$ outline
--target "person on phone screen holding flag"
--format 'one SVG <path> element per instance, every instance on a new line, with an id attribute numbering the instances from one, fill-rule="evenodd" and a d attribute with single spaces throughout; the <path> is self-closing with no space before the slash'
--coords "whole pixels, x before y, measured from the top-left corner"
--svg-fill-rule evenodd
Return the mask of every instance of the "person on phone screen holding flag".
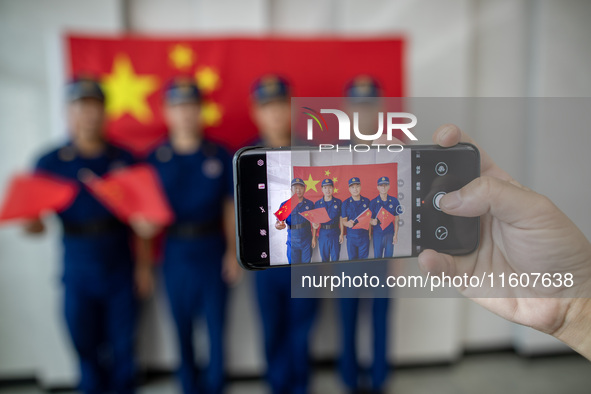
<path id="1" fill-rule="evenodd" d="M 318 243 L 321 258 L 323 262 L 333 261 L 338 261 L 340 256 L 341 246 L 344 239 L 344 227 L 340 219 L 341 215 L 342 201 L 333 196 L 334 188 L 334 184 L 332 179 L 328 178 L 323 180 L 321 185 L 323 194 L 322 198 L 315 202 L 315 208 L 325 208 L 330 219 L 330 221 L 323 223 L 313 223 L 314 235 L 312 246 L 315 247 L 316 239 L 316 231 L 318 228 Z"/>
<path id="2" fill-rule="evenodd" d="M 343 225 L 348 228 L 347 233 L 347 248 L 349 260 L 367 259 L 369 255 L 370 237 L 369 226 L 365 226 L 369 223 L 364 216 L 369 212 L 370 200 L 361 195 L 361 185 L 360 178 L 356 177 L 352 177 L 348 183 L 351 196 L 344 201 L 342 205 L 342 209 L 341 213 Z"/>
<path id="3" fill-rule="evenodd" d="M 397 242 L 399 224 L 398 219 L 400 204 L 397 198 L 389 195 L 388 192 L 390 188 L 390 181 L 388 177 L 383 176 L 378 179 L 377 186 L 379 195 L 370 202 L 370 209 L 372 213 L 372 219 L 370 223 L 373 227 L 373 235 L 374 258 L 393 258 L 394 246 Z"/>

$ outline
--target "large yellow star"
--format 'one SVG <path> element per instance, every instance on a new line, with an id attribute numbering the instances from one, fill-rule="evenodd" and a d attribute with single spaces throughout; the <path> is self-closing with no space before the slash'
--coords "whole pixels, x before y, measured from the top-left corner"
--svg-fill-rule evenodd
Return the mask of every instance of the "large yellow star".
<path id="1" fill-rule="evenodd" d="M 321 181 L 314 181 L 312 178 L 311 174 L 310 173 L 308 180 L 305 180 L 304 182 L 306 186 L 306 187 L 305 191 L 312 190 L 317 191 L 316 186 L 316 184 L 320 182 Z"/>
<path id="2" fill-rule="evenodd" d="M 221 120 L 222 116 L 222 108 L 217 103 L 212 101 L 207 100 L 203 102 L 201 110 L 201 114 L 203 121 L 203 125 L 206 127 L 214 126 L 219 124 Z"/>
<path id="3" fill-rule="evenodd" d="M 338 192 L 338 188 L 336 188 L 333 190 L 333 194 L 336 194 Z"/>
<path id="4" fill-rule="evenodd" d="M 328 170 L 326 170 L 325 173 L 326 176 L 329 176 L 330 175 L 330 171 Z"/>
<path id="5" fill-rule="evenodd" d="M 189 46 L 181 44 L 176 44 L 173 48 L 169 53 L 169 59 L 177 69 L 186 69 L 193 65 L 194 60 L 195 56 L 193 50 Z"/>
<path id="6" fill-rule="evenodd" d="M 210 93 L 215 90 L 218 86 L 220 78 L 217 72 L 213 68 L 209 67 L 204 67 L 195 72 L 195 76 L 197 83 L 197 85 L 202 92 L 206 94 Z"/>
<path id="7" fill-rule="evenodd" d="M 152 111 L 146 99 L 158 88 L 158 79 L 152 75 L 147 75 L 141 76 L 135 73 L 131 62 L 128 56 L 124 54 L 120 54 L 115 57 L 111 73 L 104 77 L 102 81 L 102 86 L 107 97 L 105 110 L 110 119 L 117 119 L 125 114 L 129 114 L 142 123 L 148 123 L 152 118 Z"/>

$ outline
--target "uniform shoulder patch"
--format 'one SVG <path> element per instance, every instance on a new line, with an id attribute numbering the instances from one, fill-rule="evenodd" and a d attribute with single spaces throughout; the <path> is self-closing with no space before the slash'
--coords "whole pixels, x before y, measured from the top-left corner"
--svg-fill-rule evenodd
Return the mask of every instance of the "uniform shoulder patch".
<path id="1" fill-rule="evenodd" d="M 203 174 L 209 178 L 218 178 L 221 174 L 223 170 L 223 165 L 219 159 L 212 157 L 210 157 L 203 162 L 202 168 Z"/>
<path id="2" fill-rule="evenodd" d="M 73 161 L 76 157 L 76 153 L 75 149 L 71 146 L 66 146 L 58 150 L 58 157 L 60 161 L 68 162 Z"/>
<path id="3" fill-rule="evenodd" d="M 164 163 L 168 162 L 172 159 L 173 155 L 173 152 L 171 147 L 167 146 L 162 146 L 157 149 L 155 154 L 156 158 L 159 162 Z"/>

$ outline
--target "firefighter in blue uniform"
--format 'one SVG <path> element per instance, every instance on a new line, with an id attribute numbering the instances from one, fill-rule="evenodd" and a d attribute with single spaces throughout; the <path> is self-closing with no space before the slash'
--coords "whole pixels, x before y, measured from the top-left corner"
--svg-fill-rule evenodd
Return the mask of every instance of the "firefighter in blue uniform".
<path id="1" fill-rule="evenodd" d="M 357 222 L 357 217 L 363 212 L 369 208 L 370 202 L 368 198 L 361 196 L 361 186 L 359 177 L 352 177 L 348 183 L 351 196 L 343 201 L 341 214 L 343 225 L 348 228 L 347 233 L 347 248 L 349 260 L 365 259 L 369 256 L 370 237 L 369 230 L 359 228 L 355 228 Z"/>
<path id="2" fill-rule="evenodd" d="M 151 279 L 150 268 L 143 264 L 134 266 L 131 248 L 130 229 L 118 220 L 90 194 L 83 184 L 87 177 L 101 176 L 116 168 L 132 164 L 134 160 L 130 154 L 107 143 L 104 138 L 103 131 L 105 97 L 97 81 L 89 78 L 76 78 L 67 86 L 70 141 L 61 147 L 41 157 L 36 166 L 37 171 L 70 179 L 79 183 L 79 192 L 72 204 L 59 215 L 63 228 L 64 267 L 62 280 L 65 288 L 64 311 L 68 330 L 79 360 L 81 381 L 80 388 L 85 394 L 104 393 L 133 393 L 135 372 L 133 352 L 136 311 L 136 295 L 134 291 L 134 275 L 138 291 L 144 295 Z M 31 233 L 41 233 L 45 227 L 39 219 L 28 223 L 25 228 Z"/>
<path id="3" fill-rule="evenodd" d="M 309 298 L 291 298 L 291 268 L 270 268 L 256 273 L 256 291 L 262 322 L 267 370 L 266 377 L 273 394 L 307 394 L 310 371 L 309 352 L 309 337 L 317 309 L 317 299 Z M 258 145 L 272 147 L 291 146 L 291 126 L 290 87 L 286 80 L 276 75 L 266 75 L 254 82 L 251 94 L 253 119 L 259 130 L 260 140 Z M 307 228 L 289 230 L 287 232 L 310 233 L 311 229 L 308 224 Z M 310 262 L 311 250 L 301 256 L 301 262 Z M 292 212 L 291 218 L 286 219 L 287 223 L 295 224 L 294 216 L 301 216 Z M 312 209 L 313 205 L 308 199 L 305 205 Z M 288 257 L 293 264 L 292 254 L 288 250 Z M 300 187 L 301 180 L 298 180 L 295 187 Z M 292 248 L 294 238 L 292 233 Z"/>
<path id="4" fill-rule="evenodd" d="M 379 195 L 370 202 L 370 209 L 372 213 L 372 219 L 370 223 L 373 227 L 373 234 L 374 258 L 393 258 L 394 246 L 397 242 L 398 230 L 398 218 L 400 205 L 398 199 L 387 194 L 390 188 L 390 181 L 388 177 L 384 176 L 378 179 L 377 186 Z M 395 217 L 394 221 L 387 226 L 386 229 L 382 230 L 379 219 L 376 217 L 381 208 L 383 208 Z"/>
<path id="5" fill-rule="evenodd" d="M 233 191 L 231 156 L 219 146 L 203 138 L 201 123 L 201 95 L 195 83 L 189 78 L 177 77 L 166 86 L 164 111 L 169 133 L 169 140 L 157 148 L 148 158 L 148 162 L 156 168 L 175 217 L 175 222 L 166 230 L 162 268 L 171 311 L 175 325 L 180 357 L 179 378 L 184 394 L 222 392 L 224 384 L 224 331 L 226 318 L 227 284 L 236 281 L 239 273 L 235 250 Z M 206 369 L 197 368 L 193 343 L 194 321 L 203 315 L 206 321 L 209 337 L 209 363 Z"/>
<path id="6" fill-rule="evenodd" d="M 369 299 L 365 298 L 361 301 L 365 303 L 371 301 L 372 315 L 371 325 L 373 333 L 373 361 L 368 370 L 362 369 L 357 361 L 356 352 L 356 330 L 360 298 L 341 298 L 342 337 L 343 343 L 340 365 L 341 378 L 351 392 L 366 390 L 373 393 L 379 393 L 383 388 L 388 372 L 387 353 L 387 322 L 389 303 L 388 294 L 381 289 L 372 289 L 372 294 L 377 298 Z M 346 93 L 348 100 L 347 104 L 349 112 L 359 112 L 360 128 L 362 132 L 374 132 L 377 128 L 376 120 L 380 107 L 379 97 L 380 89 L 376 80 L 370 76 L 360 75 L 347 84 Z M 387 262 L 372 262 L 363 266 L 363 272 L 383 278 L 387 275 Z M 356 256 L 359 258 L 368 257 L 369 240 L 363 246 L 362 251 Z M 378 226 L 370 226 L 375 249 L 375 239 Z M 343 215 L 345 215 L 345 204 L 350 198 L 343 203 Z M 348 230 L 347 239 L 352 231 Z M 391 209 L 388 203 L 387 210 Z"/>
<path id="7" fill-rule="evenodd" d="M 341 211 L 342 201 L 333 196 L 334 184 L 332 179 L 328 178 L 322 181 L 321 185 L 322 187 L 323 197 L 314 203 L 314 208 L 325 208 L 330 219 L 327 223 L 313 223 L 314 230 L 318 229 L 318 243 L 320 255 L 323 262 L 333 261 L 334 262 L 339 260 L 341 245 L 344 239 L 344 228 L 341 222 Z M 316 231 L 314 231 L 312 245 L 314 249 L 316 245 Z"/>
<path id="8" fill-rule="evenodd" d="M 287 227 L 287 257 L 290 264 L 307 263 L 311 262 L 312 248 L 312 235 L 310 222 L 301 215 L 314 208 L 314 204 L 311 200 L 304 198 L 305 186 L 304 181 L 300 178 L 294 178 L 291 182 L 291 189 L 293 194 L 297 195 L 298 199 L 298 204 L 292 210 L 290 214 L 285 221 L 277 221 L 275 225 L 275 229 L 282 230 Z M 281 203 L 281 207 L 289 201 Z"/>

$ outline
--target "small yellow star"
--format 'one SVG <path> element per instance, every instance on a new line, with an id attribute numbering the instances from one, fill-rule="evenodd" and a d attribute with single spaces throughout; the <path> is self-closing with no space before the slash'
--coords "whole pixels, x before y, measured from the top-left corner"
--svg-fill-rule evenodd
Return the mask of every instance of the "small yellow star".
<path id="1" fill-rule="evenodd" d="M 310 173 L 308 180 L 305 180 L 304 183 L 306 184 L 306 188 L 305 191 L 312 190 L 317 191 L 316 186 L 320 181 L 314 181 L 312 178 L 311 174 Z"/>
<path id="2" fill-rule="evenodd" d="M 177 69 L 186 69 L 193 65 L 194 60 L 195 56 L 193 50 L 189 46 L 181 44 L 176 44 L 173 48 L 169 53 L 169 59 Z"/>
<path id="3" fill-rule="evenodd" d="M 118 54 L 114 60 L 111 73 L 105 76 L 102 81 L 102 86 L 105 91 L 107 98 L 105 110 L 109 118 L 117 119 L 125 114 L 129 114 L 142 123 L 149 123 L 152 118 L 152 112 L 150 106 L 147 101 L 148 97 L 158 88 L 158 79 L 152 75 L 145 75 L 141 76 L 135 73 L 133 66 L 128 56 L 124 54 Z"/>
<path id="4" fill-rule="evenodd" d="M 220 78 L 217 72 L 213 68 L 209 67 L 205 67 L 195 72 L 195 76 L 197 85 L 202 92 L 206 94 L 210 93 L 216 89 L 219 84 Z"/>
<path id="5" fill-rule="evenodd" d="M 201 114 L 203 121 L 205 127 L 215 126 L 219 124 L 221 120 L 222 116 L 222 110 L 218 103 L 211 101 L 207 100 L 203 102 L 201 110 Z"/>
<path id="6" fill-rule="evenodd" d="M 333 179 L 333 183 L 334 181 L 335 183 L 338 181 L 337 177 L 334 177 Z"/>
<path id="7" fill-rule="evenodd" d="M 330 171 L 328 170 L 325 171 L 325 176 L 329 176 L 330 175 Z"/>
<path id="8" fill-rule="evenodd" d="M 338 190 L 336 187 L 333 192 L 333 194 L 338 192 Z"/>

